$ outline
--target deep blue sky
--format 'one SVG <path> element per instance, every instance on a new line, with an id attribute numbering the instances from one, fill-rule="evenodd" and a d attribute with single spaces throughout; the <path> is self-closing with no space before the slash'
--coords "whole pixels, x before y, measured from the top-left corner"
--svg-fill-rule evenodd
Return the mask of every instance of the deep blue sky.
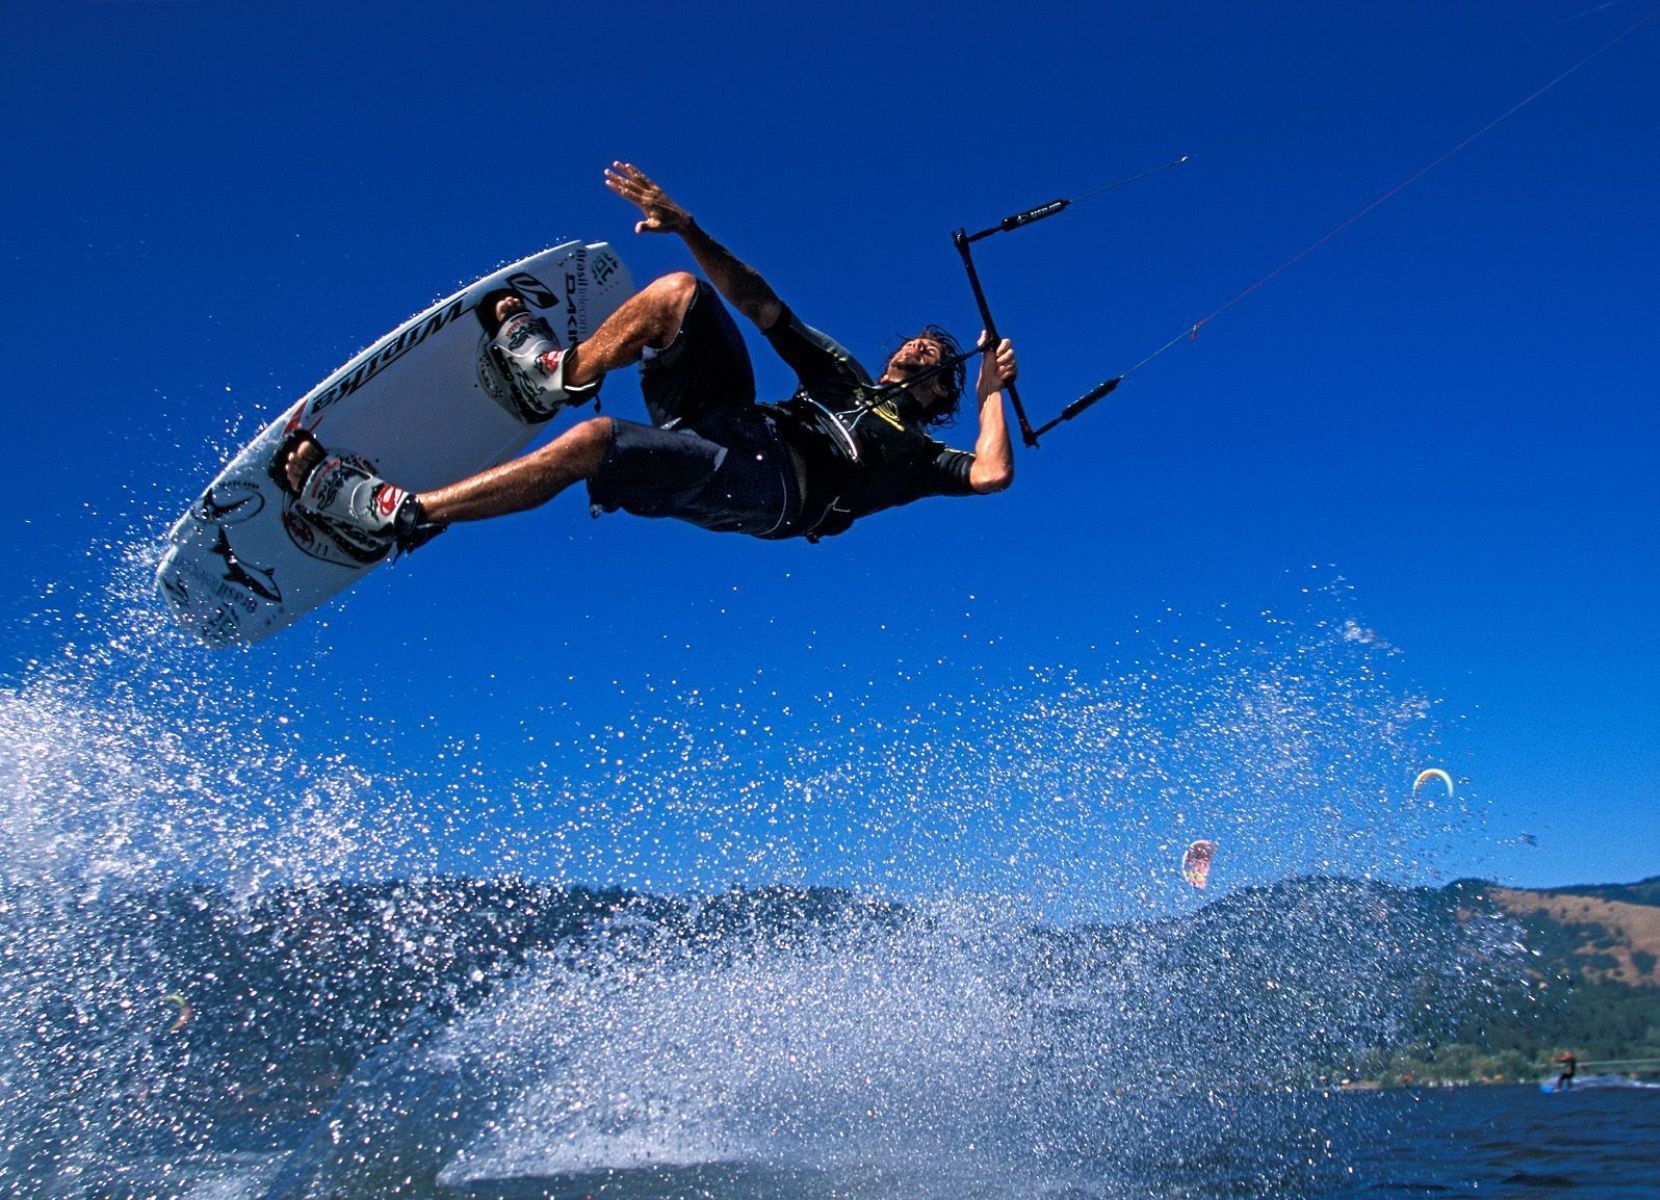
<path id="1" fill-rule="evenodd" d="M 7 683 L 28 682 L 30 658 L 59 652 L 62 579 L 82 588 L 129 542 L 154 537 L 243 439 L 352 352 L 433 299 L 505 262 L 572 235 L 612 240 L 640 280 L 689 264 L 678 242 L 632 235 L 632 211 L 601 187 L 600 168 L 617 156 L 642 164 L 807 317 L 866 357 L 921 318 L 978 327 L 948 233 L 1190 153 L 1186 165 L 983 248 L 982 269 L 1036 417 L 1130 364 L 1643 15 L 1641 4 L 1051 5 L 620 6 L 13 3 L 0 6 L 0 129 L 7 165 L 0 229 L 11 504 L 0 518 Z M 1020 459 L 1016 489 L 991 501 L 936 502 L 879 517 L 825 546 L 763 544 L 617 516 L 593 523 L 574 494 L 535 514 L 452 534 L 267 649 L 191 667 L 233 689 L 299 672 L 294 709 L 316 748 L 364 702 L 408 732 L 405 769 L 451 738 L 494 762 L 501 731 L 627 721 L 652 687 L 753 710 L 899 677 L 913 700 L 936 685 L 913 674 L 929 664 L 951 688 L 997 687 L 1031 667 L 1124 671 L 1151 613 L 1256 612 L 1341 578 L 1344 610 L 1400 649 L 1390 669 L 1440 703 L 1448 761 L 1487 813 L 1443 851 L 1439 866 L 1532 884 L 1636 877 L 1660 870 L 1657 583 L 1660 206 L 1660 21 L 1646 26 L 1148 368 L 1097 409 Z M 607 385 L 608 411 L 637 417 L 639 393 L 629 375 Z M 755 342 L 762 395 L 783 396 L 789 375 Z M 1537 851 L 1502 845 L 1527 829 Z"/>

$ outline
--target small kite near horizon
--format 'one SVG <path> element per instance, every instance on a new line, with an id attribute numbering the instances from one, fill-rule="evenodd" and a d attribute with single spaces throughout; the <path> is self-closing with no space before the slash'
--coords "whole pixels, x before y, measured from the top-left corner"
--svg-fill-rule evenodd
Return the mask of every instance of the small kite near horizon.
<path id="1" fill-rule="evenodd" d="M 173 1023 L 168 1027 L 167 1032 L 176 1032 L 184 1027 L 191 1018 L 193 1011 L 192 1007 L 186 998 L 180 993 L 174 993 L 164 997 L 164 1002 L 175 1004 L 178 1008 L 178 1014 Z"/>
<path id="2" fill-rule="evenodd" d="M 1429 768 L 1420 772 L 1414 781 L 1412 788 L 1413 795 L 1417 796 L 1426 782 L 1432 779 L 1439 779 L 1445 786 L 1449 800 L 1454 797 L 1454 784 L 1452 779 L 1446 771 L 1438 768 Z"/>
<path id="3" fill-rule="evenodd" d="M 1207 887 L 1209 869 L 1217 849 L 1217 842 L 1201 839 L 1193 842 L 1184 853 L 1182 861 L 1182 872 L 1187 882 L 1195 888 L 1203 890 Z"/>

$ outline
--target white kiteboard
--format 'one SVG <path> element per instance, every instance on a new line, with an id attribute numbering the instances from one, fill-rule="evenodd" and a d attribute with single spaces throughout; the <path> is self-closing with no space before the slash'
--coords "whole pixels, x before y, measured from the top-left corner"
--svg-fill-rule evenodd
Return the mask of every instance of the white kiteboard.
<path id="1" fill-rule="evenodd" d="M 271 461 L 289 430 L 302 426 L 315 432 L 333 454 L 356 454 L 381 475 L 415 491 L 442 486 L 504 460 L 521 450 L 542 426 L 525 418 L 488 358 L 488 338 L 473 311 L 484 293 L 514 287 L 569 345 L 585 338 L 632 293 L 632 279 L 608 244 L 568 242 L 509 265 L 426 309 L 349 360 L 238 453 L 173 526 L 157 574 L 157 590 L 180 624 L 209 647 L 253 644 L 283 628 L 360 579 L 388 555 L 366 556 L 300 510 L 271 477 Z"/>

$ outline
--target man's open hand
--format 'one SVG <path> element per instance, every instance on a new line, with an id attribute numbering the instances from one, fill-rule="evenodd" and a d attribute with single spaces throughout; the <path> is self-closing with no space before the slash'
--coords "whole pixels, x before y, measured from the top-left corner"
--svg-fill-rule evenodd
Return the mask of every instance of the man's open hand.
<path id="1" fill-rule="evenodd" d="M 606 186 L 615 193 L 639 208 L 645 218 L 635 224 L 635 233 L 680 233 L 692 227 L 693 222 L 689 213 L 675 202 L 655 183 L 638 168 L 629 163 L 615 162 L 605 172 Z"/>

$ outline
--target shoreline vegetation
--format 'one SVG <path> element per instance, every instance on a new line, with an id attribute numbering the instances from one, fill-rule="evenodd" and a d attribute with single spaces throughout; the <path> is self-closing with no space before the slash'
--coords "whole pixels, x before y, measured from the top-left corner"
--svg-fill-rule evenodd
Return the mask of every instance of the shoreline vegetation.
<path id="1" fill-rule="evenodd" d="M 1454 1044 L 1420 1056 L 1412 1054 L 1393 1055 L 1385 1064 L 1337 1081 L 1338 1089 L 1354 1091 L 1402 1088 L 1530 1085 L 1556 1079 L 1562 1067 L 1549 1058 L 1531 1059 L 1514 1051 L 1490 1055 L 1477 1046 Z M 1589 1077 L 1614 1078 L 1635 1082 L 1660 1082 L 1660 1058 L 1644 1059 L 1645 1066 L 1604 1070 L 1582 1066 L 1575 1078 L 1582 1083 Z"/>

